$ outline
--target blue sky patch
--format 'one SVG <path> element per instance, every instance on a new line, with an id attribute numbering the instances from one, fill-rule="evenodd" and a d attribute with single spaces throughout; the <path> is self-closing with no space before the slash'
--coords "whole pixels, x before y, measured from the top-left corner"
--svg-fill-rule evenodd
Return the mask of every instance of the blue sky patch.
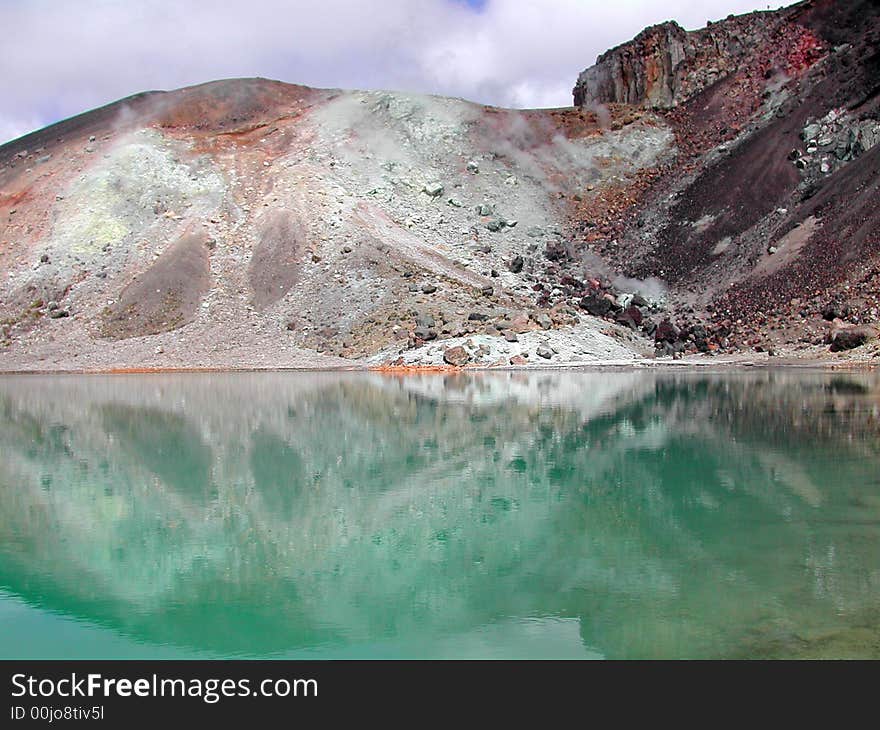
<path id="1" fill-rule="evenodd" d="M 482 10 L 487 4 L 489 0 L 453 0 L 451 1 L 466 5 L 478 11 Z"/>

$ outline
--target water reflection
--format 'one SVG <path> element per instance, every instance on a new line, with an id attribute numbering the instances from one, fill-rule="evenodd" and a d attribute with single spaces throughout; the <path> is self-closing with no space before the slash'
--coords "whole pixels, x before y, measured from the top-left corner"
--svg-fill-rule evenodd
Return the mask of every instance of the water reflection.
<path id="1" fill-rule="evenodd" d="M 500 656 L 688 657 L 806 655 L 880 656 L 880 390 L 875 376 L 767 371 L 729 374 L 619 372 L 430 376 L 401 379 L 359 374 L 256 374 L 87 377 L 8 377 L 0 379 L 0 584 L 10 616 L 0 637 L 0 655 L 21 655 L 16 631 L 50 631 L 54 621 L 87 623 L 91 638 L 65 645 L 64 652 L 96 656 L 95 632 L 131 642 L 117 651 L 139 657 L 162 648 L 173 655 Z"/>

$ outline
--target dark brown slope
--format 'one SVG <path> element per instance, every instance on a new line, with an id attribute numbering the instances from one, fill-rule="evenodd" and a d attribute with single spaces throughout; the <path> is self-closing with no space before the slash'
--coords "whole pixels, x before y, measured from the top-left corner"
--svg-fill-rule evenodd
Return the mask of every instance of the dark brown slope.
<path id="1" fill-rule="evenodd" d="M 162 128 L 185 128 L 190 131 L 204 131 L 237 133 L 271 121 L 273 112 L 283 113 L 285 106 L 307 97 L 320 95 L 320 90 L 263 78 L 248 79 L 224 79 L 173 91 L 149 91 L 136 94 L 58 122 L 9 142 L 0 146 L 0 169 L 9 165 L 14 166 L 20 153 L 44 147 L 49 152 L 53 146 L 69 140 L 103 134 L 127 125 L 156 125 Z"/>
<path id="2" fill-rule="evenodd" d="M 666 54 L 656 41 L 667 36 L 683 48 L 690 86 L 683 86 L 681 68 L 654 82 L 679 94 L 666 105 L 666 116 L 676 127 L 682 155 L 677 162 L 658 171 L 652 182 L 616 216 L 609 216 L 604 235 L 591 234 L 591 246 L 631 277 L 661 277 L 671 285 L 681 304 L 708 308 L 718 328 L 718 343 L 750 346 L 821 338 L 821 314 L 833 302 L 855 323 L 876 322 L 880 305 L 877 274 L 880 257 L 880 200 L 876 127 L 880 122 L 880 3 L 868 0 L 849 2 L 814 0 L 781 11 L 734 18 L 690 35 L 652 29 L 599 61 L 609 68 L 584 72 L 577 92 L 584 104 L 613 100 L 616 93 L 632 94 L 632 87 L 613 79 L 656 78 L 649 73 Z M 725 43 L 716 43 L 717 56 L 706 52 L 708 34 L 749 50 L 734 57 Z M 641 103 L 656 106 L 663 95 L 646 85 Z M 598 78 L 601 99 L 583 99 L 584 90 Z"/>
<path id="3" fill-rule="evenodd" d="M 54 146 L 68 139 L 86 137 L 103 133 L 115 124 L 123 107 L 130 109 L 134 114 L 140 116 L 152 103 L 154 99 L 162 96 L 165 92 L 149 91 L 136 94 L 126 98 L 69 118 L 0 145 L 0 169 L 15 166 L 19 155 L 41 147 L 50 151 Z"/>

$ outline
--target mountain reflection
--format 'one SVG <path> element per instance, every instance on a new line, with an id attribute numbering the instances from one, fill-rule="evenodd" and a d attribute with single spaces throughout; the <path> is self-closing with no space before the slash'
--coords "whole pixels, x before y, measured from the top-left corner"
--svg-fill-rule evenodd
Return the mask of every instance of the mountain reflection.
<path id="1" fill-rule="evenodd" d="M 551 655 L 556 638 L 539 632 L 576 624 L 571 641 L 591 656 L 638 657 L 846 654 L 876 653 L 880 610 L 880 395 L 876 376 L 766 371 L 722 374 L 637 372 L 485 374 L 396 378 L 361 374 L 242 374 L 0 378 L 0 588 L 40 610 L 72 617 L 148 644 L 219 655 L 280 655 L 298 650 L 353 652 L 357 646 L 408 647 L 425 656 L 480 653 L 466 637 L 483 636 L 485 641 L 519 641 L 529 625 Z"/>

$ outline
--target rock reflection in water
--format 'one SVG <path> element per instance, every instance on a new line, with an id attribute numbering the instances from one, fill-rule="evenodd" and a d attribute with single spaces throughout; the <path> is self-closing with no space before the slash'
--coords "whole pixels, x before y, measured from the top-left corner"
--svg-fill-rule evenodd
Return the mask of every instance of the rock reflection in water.
<path id="1" fill-rule="evenodd" d="M 880 655 L 880 425 L 878 383 L 874 376 L 765 371 L 721 374 L 640 372 L 491 374 L 396 378 L 359 374 L 251 374 L 88 377 L 7 377 L 0 379 L 0 588 L 39 611 L 75 618 L 147 646 L 173 647 L 180 655 L 286 655 L 305 650 L 320 655 L 571 655 L 621 657 L 698 657 L 776 655 Z"/>

